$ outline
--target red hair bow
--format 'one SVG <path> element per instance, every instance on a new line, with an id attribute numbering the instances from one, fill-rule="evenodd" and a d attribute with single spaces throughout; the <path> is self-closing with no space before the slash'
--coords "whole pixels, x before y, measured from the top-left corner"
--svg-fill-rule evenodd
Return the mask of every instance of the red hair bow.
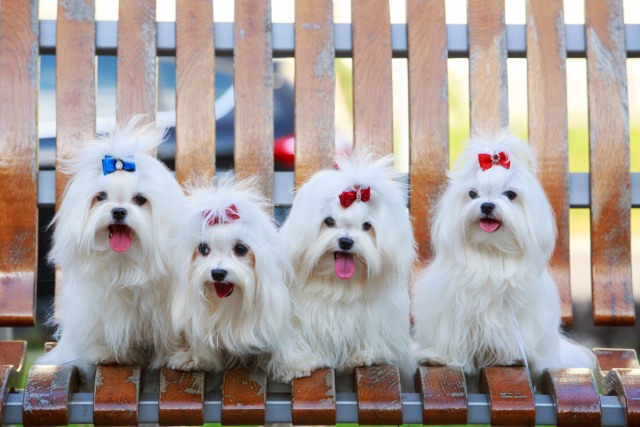
<path id="1" fill-rule="evenodd" d="M 232 204 L 224 210 L 224 218 L 217 214 L 212 214 L 211 210 L 207 210 L 202 212 L 202 216 L 207 222 L 209 226 L 213 226 L 219 224 L 230 223 L 240 218 L 237 208 L 235 204 Z"/>
<path id="2" fill-rule="evenodd" d="M 491 154 L 483 153 L 478 154 L 478 159 L 480 167 L 484 171 L 490 168 L 495 165 L 500 165 L 506 169 L 510 169 L 510 161 L 507 154 L 504 152 L 500 152 Z"/>
<path id="3" fill-rule="evenodd" d="M 339 199 L 341 204 L 343 208 L 347 208 L 355 201 L 360 201 L 365 202 L 369 201 L 370 197 L 370 188 L 360 189 L 359 187 L 352 191 L 344 191 L 339 195 Z"/>

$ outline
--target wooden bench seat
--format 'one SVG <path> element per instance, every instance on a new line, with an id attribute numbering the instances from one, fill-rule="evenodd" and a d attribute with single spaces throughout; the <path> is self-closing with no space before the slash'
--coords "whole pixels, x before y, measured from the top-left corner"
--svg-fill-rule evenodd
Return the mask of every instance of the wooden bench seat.
<path id="1" fill-rule="evenodd" d="M 585 25 L 563 25 L 563 0 L 526 1 L 527 25 L 505 25 L 505 0 L 469 1 L 468 25 L 446 24 L 444 0 L 407 0 L 407 24 L 390 24 L 389 0 L 351 0 L 351 24 L 333 24 L 333 0 L 296 0 L 295 24 L 271 24 L 271 1 L 235 0 L 234 24 L 214 22 L 212 0 L 177 0 L 176 23 L 156 23 L 156 0 L 120 1 L 118 23 L 95 22 L 95 0 L 59 1 L 56 21 L 38 21 L 37 1 L 5 0 L 0 1 L 0 209 L 0 328 L 35 326 L 38 209 L 54 206 L 68 181 L 58 168 L 80 142 L 96 133 L 96 55 L 117 55 L 116 117 L 122 121 L 134 114 L 156 115 L 156 63 L 158 56 L 176 56 L 175 174 L 181 184 L 195 174 L 209 176 L 216 174 L 215 56 L 234 58 L 234 169 L 238 176 L 258 176 L 264 194 L 276 203 L 275 215 L 285 215 L 290 198 L 279 196 L 299 186 L 320 168 L 331 166 L 335 143 L 335 57 L 353 58 L 353 143 L 381 154 L 393 153 L 392 57 L 408 59 L 409 202 L 421 264 L 430 260 L 429 215 L 446 179 L 449 157 L 448 57 L 469 57 L 470 119 L 472 127 L 488 123 L 508 126 L 507 89 L 507 57 L 527 59 L 529 140 L 538 158 L 541 181 L 556 213 L 558 239 L 551 269 L 562 299 L 564 324 L 573 324 L 570 284 L 569 207 L 591 208 L 592 312 L 596 324 L 623 327 L 635 323 L 631 275 L 631 208 L 640 206 L 632 191 L 640 191 L 640 174 L 631 173 L 626 58 L 640 56 L 640 26 L 623 22 L 622 0 L 585 0 Z M 290 385 L 272 384 L 262 375 L 240 370 L 226 371 L 220 388 L 209 389 L 203 372 L 184 373 L 166 369 L 146 375 L 143 366 L 99 366 L 93 392 L 79 389 L 77 373 L 73 367 L 24 366 L 26 342 L 0 340 L 0 424 L 63 425 L 70 423 L 192 425 L 215 421 L 230 425 L 286 422 L 301 425 L 351 422 L 365 424 L 467 424 L 640 425 L 640 366 L 634 349 L 595 349 L 599 365 L 595 373 L 580 369 L 556 369 L 545 372 L 540 390 L 534 390 L 524 367 L 486 367 L 477 383 L 470 384 L 458 368 L 421 366 L 415 376 L 416 392 L 402 393 L 395 366 L 358 368 L 350 390 L 337 389 L 335 372 L 324 368 Z M 568 55 L 587 59 L 590 157 L 588 176 L 569 173 L 566 63 Z M 273 57 L 295 58 L 295 172 L 274 173 Z M 56 172 L 41 170 L 38 161 L 38 54 L 56 55 Z M 157 389 L 145 389 L 146 382 L 157 384 Z M 27 385 L 17 389 L 23 376 Z"/>

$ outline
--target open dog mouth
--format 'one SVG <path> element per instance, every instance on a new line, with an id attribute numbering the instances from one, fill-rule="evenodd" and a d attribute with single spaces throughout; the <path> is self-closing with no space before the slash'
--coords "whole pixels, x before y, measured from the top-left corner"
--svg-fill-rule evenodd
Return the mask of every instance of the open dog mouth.
<path id="1" fill-rule="evenodd" d="M 228 297 L 232 294 L 235 286 L 233 283 L 214 282 L 213 285 L 217 296 L 221 299 Z"/>
<path id="2" fill-rule="evenodd" d="M 345 280 L 350 279 L 353 275 L 355 271 L 355 265 L 352 253 L 337 251 L 334 254 L 334 262 L 335 260 L 334 269 L 336 274 L 340 279 Z"/>
<path id="3" fill-rule="evenodd" d="M 487 232 L 488 233 L 492 233 L 499 229 L 502 223 L 497 219 L 493 217 L 487 216 L 488 217 L 483 217 L 479 219 L 479 224 L 483 231 Z"/>
<path id="4" fill-rule="evenodd" d="M 114 251 L 119 252 L 125 252 L 130 248 L 131 244 L 131 235 L 132 229 L 128 226 L 123 224 L 119 224 L 115 223 L 108 226 L 109 236 L 109 242 L 110 246 Z"/>

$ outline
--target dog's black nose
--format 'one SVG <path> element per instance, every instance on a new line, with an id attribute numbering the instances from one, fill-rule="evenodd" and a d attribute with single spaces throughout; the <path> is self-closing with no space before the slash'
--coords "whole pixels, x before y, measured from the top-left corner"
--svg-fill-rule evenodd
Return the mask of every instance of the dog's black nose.
<path id="1" fill-rule="evenodd" d="M 481 212 L 485 214 L 491 214 L 495 208 L 495 203 L 485 202 L 481 204 Z"/>
<path id="2" fill-rule="evenodd" d="M 339 239 L 339 245 L 340 249 L 345 250 L 345 251 L 350 250 L 353 246 L 354 243 L 352 239 L 347 237 L 342 237 L 340 238 Z"/>
<path id="3" fill-rule="evenodd" d="M 114 220 L 119 221 L 123 220 L 126 216 L 128 211 L 124 208 L 118 207 L 112 209 L 111 213 Z"/>
<path id="4" fill-rule="evenodd" d="M 216 282 L 222 282 L 226 279 L 227 271 L 223 269 L 212 269 L 211 271 L 211 275 L 212 279 Z"/>

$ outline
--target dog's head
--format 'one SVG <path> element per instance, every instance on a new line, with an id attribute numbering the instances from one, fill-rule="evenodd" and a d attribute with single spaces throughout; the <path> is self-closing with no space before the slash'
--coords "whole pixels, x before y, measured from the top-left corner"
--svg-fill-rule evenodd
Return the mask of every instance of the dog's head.
<path id="1" fill-rule="evenodd" d="M 65 268 L 74 265 L 79 268 L 91 269 L 97 274 L 107 274 L 114 280 L 105 280 L 123 286 L 141 286 L 151 278 L 165 273 L 167 247 L 176 217 L 177 207 L 181 204 L 182 192 L 168 169 L 150 154 L 163 139 L 164 132 L 150 125 L 140 126 L 138 120 L 134 119 L 126 126 L 98 140 L 88 142 L 75 158 L 68 163 L 67 170 L 72 176 L 59 209 L 54 219 L 55 229 L 51 259 Z"/>
<path id="2" fill-rule="evenodd" d="M 284 277 L 288 270 L 285 254 L 281 247 L 273 221 L 265 211 L 266 203 L 249 182 L 241 182 L 234 184 L 229 180 L 221 182 L 216 188 L 209 185 L 190 189 L 181 229 L 176 262 L 180 265 L 180 276 L 188 279 L 181 291 L 189 293 L 193 301 L 201 300 L 203 307 L 219 316 L 229 315 L 228 319 L 241 317 L 259 317 L 257 312 L 277 311 L 276 317 L 284 314 L 282 306 L 287 299 Z"/>
<path id="3" fill-rule="evenodd" d="M 553 251 L 556 235 L 556 230 L 553 212 L 541 186 L 535 176 L 535 159 L 528 145 L 504 131 L 496 136 L 479 135 L 471 138 L 467 148 L 457 161 L 453 171 L 449 175 L 449 184 L 437 207 L 433 225 L 433 238 L 436 251 L 461 259 L 473 252 L 477 253 L 510 255 L 516 258 L 526 258 L 540 266 L 546 265 Z"/>
<path id="4" fill-rule="evenodd" d="M 383 283 L 393 276 L 402 278 L 414 261 L 415 251 L 411 226 L 399 174 L 390 166 L 392 159 L 388 157 L 374 160 L 371 155 L 356 154 L 349 157 L 337 158 L 337 170 L 325 170 L 318 173 L 300 188 L 296 194 L 290 214 L 281 231 L 300 283 L 304 283 L 310 277 L 339 287 Z"/>

